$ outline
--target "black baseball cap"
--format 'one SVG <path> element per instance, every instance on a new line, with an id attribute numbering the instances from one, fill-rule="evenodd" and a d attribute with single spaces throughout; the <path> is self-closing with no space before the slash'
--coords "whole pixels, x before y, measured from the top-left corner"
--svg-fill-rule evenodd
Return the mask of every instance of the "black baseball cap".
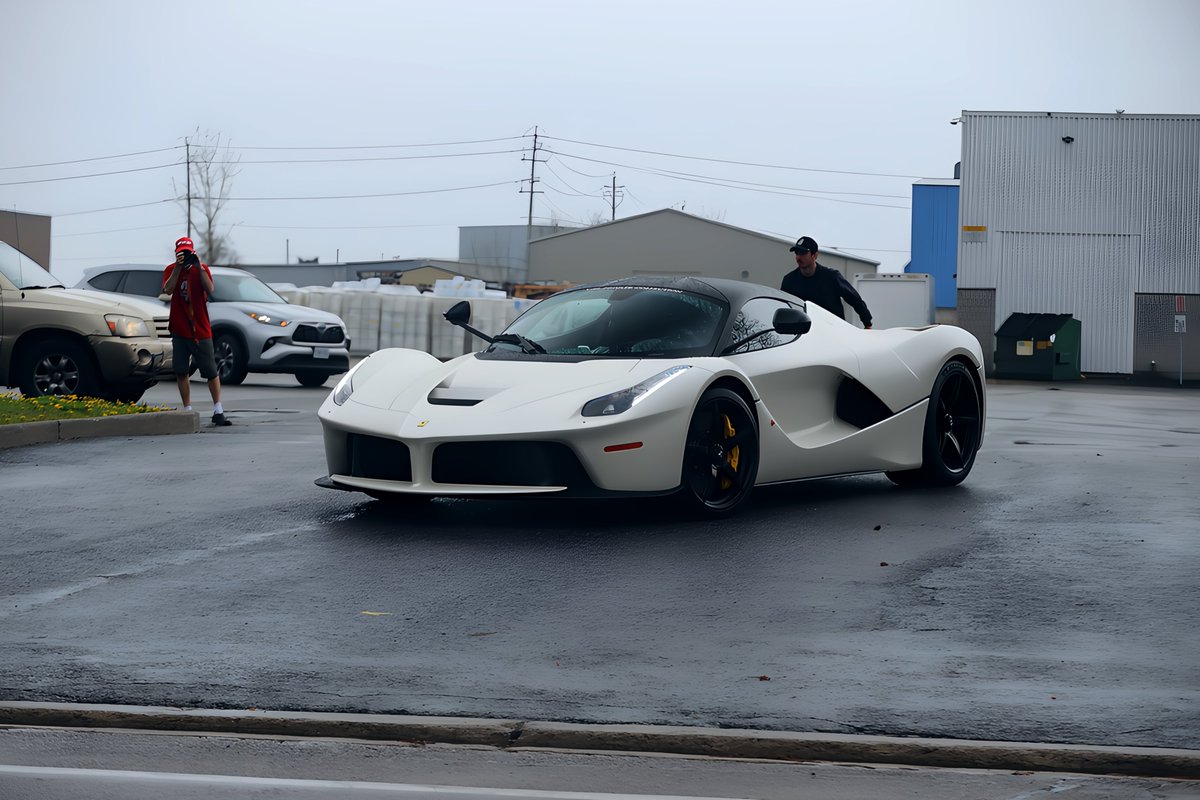
<path id="1" fill-rule="evenodd" d="M 818 245 L 816 241 L 810 237 L 806 236 L 802 236 L 788 251 L 796 253 L 803 252 L 818 252 Z"/>

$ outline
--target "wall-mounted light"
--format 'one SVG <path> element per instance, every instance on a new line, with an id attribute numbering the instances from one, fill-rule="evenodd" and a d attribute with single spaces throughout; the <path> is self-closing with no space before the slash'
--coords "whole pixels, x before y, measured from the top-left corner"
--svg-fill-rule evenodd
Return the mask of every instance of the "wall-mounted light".
<path id="1" fill-rule="evenodd" d="M 1062 141 L 1067 144 L 1071 144 L 1075 140 L 1073 136 L 1062 136 Z"/>

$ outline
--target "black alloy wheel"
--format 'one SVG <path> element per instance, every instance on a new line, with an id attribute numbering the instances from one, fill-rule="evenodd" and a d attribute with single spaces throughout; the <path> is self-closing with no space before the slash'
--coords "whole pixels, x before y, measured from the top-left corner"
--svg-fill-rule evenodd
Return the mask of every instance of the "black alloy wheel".
<path id="1" fill-rule="evenodd" d="M 215 359 L 217 364 L 218 376 L 222 385 L 238 385 L 244 381 L 248 372 L 247 366 L 248 360 L 245 346 L 236 335 L 229 333 L 217 334 L 213 342 Z"/>
<path id="2" fill-rule="evenodd" d="M 749 498 L 754 486 L 759 462 L 759 447 L 757 421 L 753 412 L 740 395 L 727 389 L 713 388 L 705 392 L 699 400 L 688 429 L 682 467 L 682 498 L 688 506 L 708 516 L 718 516 L 731 513 Z"/>
<path id="3" fill-rule="evenodd" d="M 67 339 L 54 338 L 33 344 L 23 357 L 23 366 L 19 379 L 19 387 L 23 395 L 30 397 L 57 395 L 97 396 L 99 389 L 99 382 L 90 352 L 81 345 Z"/>
<path id="4" fill-rule="evenodd" d="M 932 390 L 924 429 L 922 465 L 919 469 L 886 473 L 890 480 L 900 485 L 919 484 L 934 486 L 949 486 L 961 483 L 971 471 L 979 448 L 982 428 L 982 405 L 979 391 L 969 368 L 961 362 L 948 362 L 939 373 Z"/>

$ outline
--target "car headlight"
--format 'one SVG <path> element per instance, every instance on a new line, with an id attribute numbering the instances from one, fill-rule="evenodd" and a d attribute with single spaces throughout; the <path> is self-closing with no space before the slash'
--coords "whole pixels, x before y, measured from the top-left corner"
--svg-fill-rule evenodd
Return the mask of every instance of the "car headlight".
<path id="1" fill-rule="evenodd" d="M 280 327 L 285 327 L 290 324 L 290 320 L 282 319 L 265 314 L 255 312 L 245 311 L 244 313 L 256 321 L 263 324 Z"/>
<path id="2" fill-rule="evenodd" d="M 354 374 L 363 363 L 367 363 L 365 359 L 357 364 L 344 375 L 335 386 L 331 394 L 334 403 L 340 406 L 346 402 L 354 391 L 353 380 Z"/>
<path id="3" fill-rule="evenodd" d="M 582 415 L 586 417 L 615 415 L 627 411 L 651 393 L 691 367 L 687 365 L 676 365 L 647 379 L 632 387 L 591 400 L 583 406 Z"/>
<path id="4" fill-rule="evenodd" d="M 111 314 L 104 317 L 108 327 L 112 335 L 124 338 L 141 337 L 150 337 L 150 331 L 144 319 L 128 316 Z"/>

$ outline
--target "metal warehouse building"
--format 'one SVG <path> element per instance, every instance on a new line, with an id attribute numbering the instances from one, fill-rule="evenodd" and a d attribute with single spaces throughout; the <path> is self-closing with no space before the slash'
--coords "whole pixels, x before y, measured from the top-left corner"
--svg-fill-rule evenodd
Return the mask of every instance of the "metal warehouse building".
<path id="1" fill-rule="evenodd" d="M 778 287 L 784 274 L 796 267 L 790 248 L 796 239 L 785 240 L 671 209 L 664 209 L 536 239 L 529 243 L 529 280 L 582 283 L 639 275 L 682 275 L 743 280 Z M 821 264 L 840 271 L 852 281 L 856 273 L 876 273 L 880 262 L 822 246 L 819 258 Z M 820 242 L 819 230 L 811 233 Z"/>
<path id="2" fill-rule="evenodd" d="M 1200 378 L 1200 116 L 1021 112 L 963 112 L 957 286 L 958 324 L 976 334 L 987 352 L 996 346 L 996 332 L 1013 313 L 1072 314 L 1081 324 L 1080 370 L 1085 373 L 1129 374 L 1154 372 L 1191 379 Z"/>

